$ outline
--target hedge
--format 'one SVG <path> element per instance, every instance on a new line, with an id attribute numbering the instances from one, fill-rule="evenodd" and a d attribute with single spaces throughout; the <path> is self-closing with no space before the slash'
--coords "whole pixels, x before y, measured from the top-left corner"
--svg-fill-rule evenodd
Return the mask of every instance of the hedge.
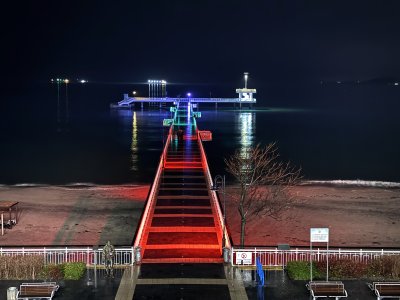
<path id="1" fill-rule="evenodd" d="M 79 279 L 85 274 L 86 268 L 86 264 L 79 262 L 68 263 L 57 265 L 53 264 L 45 265 L 44 263 L 43 256 L 38 255 L 14 256 L 0 256 L 0 280 L 52 280 L 57 281 L 63 279 L 67 279 L 75 280 Z"/>
<path id="2" fill-rule="evenodd" d="M 381 256 L 369 262 L 368 264 L 349 259 L 329 259 L 329 278 L 334 280 L 353 279 L 365 278 L 379 280 L 400 280 L 400 255 L 394 255 L 392 256 Z M 290 278 L 294 280 L 310 280 L 310 271 L 309 262 L 299 261 L 293 261 L 287 263 L 287 271 Z M 325 278 L 326 270 L 326 264 L 325 260 L 320 262 L 313 262 L 313 279 L 321 279 Z"/>

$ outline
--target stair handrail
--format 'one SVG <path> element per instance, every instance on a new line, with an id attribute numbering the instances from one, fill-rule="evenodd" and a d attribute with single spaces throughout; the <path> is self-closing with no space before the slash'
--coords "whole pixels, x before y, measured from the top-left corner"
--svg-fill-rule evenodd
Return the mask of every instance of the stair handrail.
<path id="1" fill-rule="evenodd" d="M 137 232 L 134 244 L 134 248 L 141 246 L 142 241 L 144 232 L 144 229 L 149 218 L 149 214 L 151 213 L 150 209 L 152 208 L 158 192 L 159 181 L 164 167 L 166 154 L 172 137 L 172 131 L 173 125 L 171 125 L 169 131 L 168 137 L 166 142 L 161 156 L 156 174 L 149 194 L 146 202 L 146 206 L 143 214 L 141 220 L 139 228 Z"/>

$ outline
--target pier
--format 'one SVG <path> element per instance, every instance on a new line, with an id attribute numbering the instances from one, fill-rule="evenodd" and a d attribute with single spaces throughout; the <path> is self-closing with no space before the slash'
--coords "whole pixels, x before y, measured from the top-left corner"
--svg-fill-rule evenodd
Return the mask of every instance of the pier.
<path id="1" fill-rule="evenodd" d="M 143 109 L 144 103 L 158 105 L 161 107 L 165 106 L 167 103 L 173 105 L 179 103 L 190 103 L 194 104 L 207 103 L 211 103 L 215 104 L 215 107 L 218 107 L 218 104 L 228 104 L 228 103 L 236 105 L 236 104 L 240 107 L 243 105 L 251 106 L 257 102 L 255 98 L 248 99 L 236 98 L 194 98 L 188 97 L 180 98 L 170 98 L 140 97 L 129 97 L 128 94 L 124 94 L 124 98 L 116 104 L 114 104 L 110 107 L 115 108 L 133 108 L 137 103 Z"/>
<path id="2" fill-rule="evenodd" d="M 185 104 L 179 102 L 176 107 L 173 122 L 169 130 L 168 136 L 148 198 L 134 244 L 136 255 L 143 263 L 222 263 L 223 245 L 230 249 L 230 240 L 223 222 L 223 217 L 216 192 L 210 189 L 213 184 L 202 142 L 202 133 L 197 129 L 196 119 L 190 102 Z"/>
<path id="3" fill-rule="evenodd" d="M 149 106 L 156 106 L 163 107 L 167 104 L 173 105 L 177 105 L 180 103 L 190 103 L 195 107 L 202 103 L 215 104 L 215 108 L 218 108 L 218 104 L 233 104 L 234 106 L 238 105 L 241 109 L 243 104 L 251 107 L 257 102 L 253 95 L 256 94 L 256 89 L 251 89 L 247 88 L 248 73 L 244 72 L 244 88 L 240 88 L 236 89 L 236 94 L 239 96 L 232 98 L 218 98 L 214 97 L 204 98 L 196 98 L 192 97 L 191 93 L 187 93 L 185 97 L 167 97 L 167 81 L 163 80 L 148 80 L 149 90 L 149 97 L 131 97 L 127 94 L 124 94 L 122 100 L 111 104 L 111 108 L 122 109 L 126 109 L 135 108 L 135 105 L 139 105 L 143 109 L 145 103 Z"/>

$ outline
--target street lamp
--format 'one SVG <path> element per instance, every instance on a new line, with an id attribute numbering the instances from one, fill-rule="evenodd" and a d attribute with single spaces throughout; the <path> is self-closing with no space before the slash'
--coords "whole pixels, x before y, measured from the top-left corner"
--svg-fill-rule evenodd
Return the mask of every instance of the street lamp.
<path id="1" fill-rule="evenodd" d="M 214 185 L 212 185 L 210 189 L 214 191 L 222 191 L 223 199 L 223 231 L 222 246 L 224 249 L 225 245 L 225 236 L 226 212 L 226 207 L 225 188 L 225 175 L 221 176 L 222 175 L 216 175 L 214 179 Z"/>

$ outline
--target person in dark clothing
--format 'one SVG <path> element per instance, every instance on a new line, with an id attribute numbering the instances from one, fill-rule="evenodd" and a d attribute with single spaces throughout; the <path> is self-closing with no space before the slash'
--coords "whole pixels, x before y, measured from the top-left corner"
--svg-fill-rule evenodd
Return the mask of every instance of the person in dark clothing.
<path id="1" fill-rule="evenodd" d="M 183 139 L 183 130 L 182 129 L 178 129 L 177 134 L 179 142 L 180 141 L 184 140 Z"/>

